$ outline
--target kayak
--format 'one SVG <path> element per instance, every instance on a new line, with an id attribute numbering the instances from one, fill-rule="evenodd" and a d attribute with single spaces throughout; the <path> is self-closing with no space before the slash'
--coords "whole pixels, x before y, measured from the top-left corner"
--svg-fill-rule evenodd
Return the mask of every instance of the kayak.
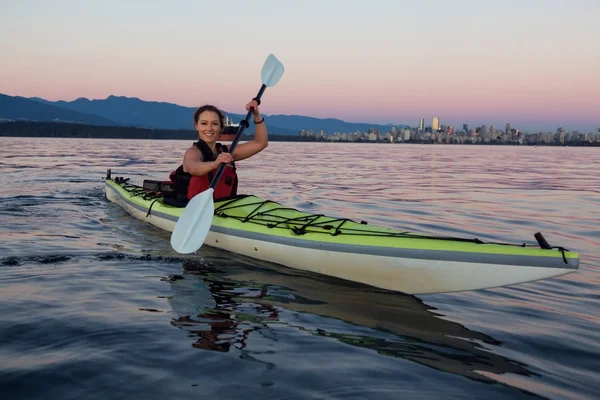
<path id="1" fill-rule="evenodd" d="M 407 294 L 427 294 L 475 290 L 512 285 L 559 276 L 576 271 L 579 266 L 579 254 L 559 246 L 550 246 L 539 232 L 535 235 L 539 246 L 521 244 L 491 243 L 475 239 L 423 235 L 320 214 L 313 214 L 285 206 L 279 203 L 251 195 L 238 195 L 231 198 L 215 201 L 213 221 L 204 244 L 216 248 L 296 269 L 313 272 Z M 184 208 L 167 204 L 159 193 L 145 187 L 129 183 L 129 179 L 118 177 L 112 178 L 109 169 L 105 182 L 105 192 L 108 200 L 119 205 L 134 217 L 171 233 Z"/>

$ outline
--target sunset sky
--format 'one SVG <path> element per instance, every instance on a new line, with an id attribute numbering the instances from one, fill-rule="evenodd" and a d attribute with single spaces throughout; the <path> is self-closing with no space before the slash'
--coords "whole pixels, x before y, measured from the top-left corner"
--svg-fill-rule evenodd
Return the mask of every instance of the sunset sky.
<path id="1" fill-rule="evenodd" d="M 308 0 L 132 1 L 62 1 L 0 0 L 0 92 L 11 96 L 40 97 L 50 100 L 101 99 L 112 94 L 190 106 L 212 103 L 232 113 L 243 113 L 244 103 L 255 95 L 260 86 L 260 70 L 266 57 L 273 52 L 287 68 L 280 84 L 264 93 L 262 111 L 266 114 L 293 114 L 349 121 L 416 125 L 422 116 L 428 125 L 436 115 L 444 125 L 493 125 L 502 129 L 508 120 L 512 126 L 527 131 L 564 129 L 591 132 L 600 127 L 600 0 L 513 0 L 493 1 L 463 0 L 371 0 Z"/>

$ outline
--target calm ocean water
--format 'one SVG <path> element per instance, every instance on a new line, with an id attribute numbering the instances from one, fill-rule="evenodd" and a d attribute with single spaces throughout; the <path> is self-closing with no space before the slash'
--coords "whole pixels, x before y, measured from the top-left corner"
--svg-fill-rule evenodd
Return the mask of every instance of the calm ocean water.
<path id="1" fill-rule="evenodd" d="M 408 296 L 280 267 L 202 247 L 196 256 L 181 257 L 170 249 L 168 234 L 133 218 L 104 198 L 103 177 L 108 168 L 138 184 L 144 179 L 166 179 L 191 141 L 167 141 L 0 138 L 0 391 L 3 399 L 165 399 L 194 398 L 229 399 L 330 399 L 469 398 L 504 399 L 596 399 L 600 397 L 600 179 L 600 149 L 576 148 L 422 145 L 273 143 L 262 154 L 239 163 L 240 192 L 256 194 L 298 208 L 416 232 L 474 237 L 486 240 L 535 243 L 533 233 L 541 231 L 550 243 L 580 252 L 581 266 L 577 272 L 563 277 L 504 288 L 441 295 Z"/>

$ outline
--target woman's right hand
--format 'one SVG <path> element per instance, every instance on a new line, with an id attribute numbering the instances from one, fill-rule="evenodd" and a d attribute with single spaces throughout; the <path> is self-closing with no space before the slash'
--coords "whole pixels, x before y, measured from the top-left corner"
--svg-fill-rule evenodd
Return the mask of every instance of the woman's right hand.
<path id="1" fill-rule="evenodd" d="M 216 160 L 215 161 L 215 169 L 219 167 L 221 163 L 230 163 L 234 161 L 232 156 L 231 154 L 226 152 L 223 152 L 218 155 Z"/>

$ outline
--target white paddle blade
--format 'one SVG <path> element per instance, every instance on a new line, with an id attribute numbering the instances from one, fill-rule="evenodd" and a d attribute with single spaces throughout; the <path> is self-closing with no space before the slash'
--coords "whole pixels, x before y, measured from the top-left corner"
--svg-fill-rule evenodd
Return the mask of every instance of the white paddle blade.
<path id="1" fill-rule="evenodd" d="M 176 224 L 170 240 L 172 248 L 179 253 L 184 254 L 193 253 L 201 247 L 211 227 L 214 212 L 213 189 L 209 189 L 197 195 L 188 203 Z"/>
<path id="2" fill-rule="evenodd" d="M 268 87 L 274 86 L 278 83 L 282 76 L 284 72 L 284 67 L 282 63 L 271 53 L 267 58 L 264 64 L 262 69 L 261 74 L 262 83 Z"/>

